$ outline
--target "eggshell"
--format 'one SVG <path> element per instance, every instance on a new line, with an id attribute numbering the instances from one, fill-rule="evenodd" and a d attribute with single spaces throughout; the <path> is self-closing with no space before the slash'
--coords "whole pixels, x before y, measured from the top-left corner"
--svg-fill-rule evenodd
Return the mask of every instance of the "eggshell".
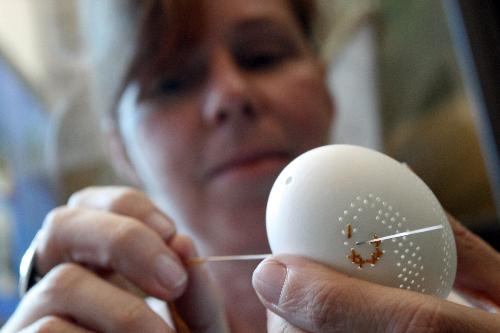
<path id="1" fill-rule="evenodd" d="M 328 145 L 311 150 L 294 159 L 280 174 L 274 184 L 269 197 L 266 214 L 266 222 L 268 237 L 273 254 L 292 254 L 308 257 L 328 265 L 339 271 L 354 277 L 393 287 L 446 297 L 451 290 L 456 272 L 456 252 L 453 234 L 444 211 L 431 190 L 405 165 L 381 153 L 362 147 L 347 145 Z M 439 224 L 444 225 L 441 229 L 371 244 L 355 245 L 356 241 L 362 241 Z"/>

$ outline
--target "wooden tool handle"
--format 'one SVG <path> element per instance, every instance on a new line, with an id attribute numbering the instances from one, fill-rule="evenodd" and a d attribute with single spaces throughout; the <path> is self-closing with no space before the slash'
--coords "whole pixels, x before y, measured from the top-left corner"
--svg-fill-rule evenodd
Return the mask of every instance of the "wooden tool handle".
<path id="1" fill-rule="evenodd" d="M 172 322 L 177 333 L 191 333 L 191 331 L 185 322 L 181 317 L 177 310 L 177 309 L 176 305 L 172 302 L 168 302 L 167 305 L 171 316 Z"/>

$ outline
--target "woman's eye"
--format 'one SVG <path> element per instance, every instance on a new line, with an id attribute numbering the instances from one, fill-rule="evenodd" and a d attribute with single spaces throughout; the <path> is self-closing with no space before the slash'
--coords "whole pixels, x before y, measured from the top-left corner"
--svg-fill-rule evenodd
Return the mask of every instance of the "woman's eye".
<path id="1" fill-rule="evenodd" d="M 200 83 L 203 78 L 202 74 L 195 72 L 192 73 L 188 72 L 187 73 L 178 75 L 170 75 L 167 77 L 158 79 L 155 84 L 153 84 L 151 91 L 151 97 L 157 97 L 162 98 L 166 97 L 171 98 L 176 98 L 184 96 L 188 94 L 194 90 Z"/>
<path id="2" fill-rule="evenodd" d="M 280 64 L 286 57 L 286 53 L 282 52 L 262 52 L 258 53 L 244 55 L 239 56 L 239 62 L 242 67 L 249 70 L 262 70 L 269 69 Z"/>
<path id="3" fill-rule="evenodd" d="M 177 94 L 182 92 L 187 89 L 188 85 L 188 81 L 184 78 L 168 78 L 166 79 L 160 79 L 157 83 L 155 89 L 154 89 L 156 93 L 161 94 Z"/>

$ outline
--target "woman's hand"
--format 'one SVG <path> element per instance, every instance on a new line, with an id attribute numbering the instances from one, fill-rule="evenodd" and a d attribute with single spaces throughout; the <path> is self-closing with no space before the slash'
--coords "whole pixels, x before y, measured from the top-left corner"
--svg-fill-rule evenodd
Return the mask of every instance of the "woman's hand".
<path id="1" fill-rule="evenodd" d="M 187 315 L 189 326 L 205 328 L 204 332 L 220 332 L 222 317 L 211 288 L 207 288 L 208 278 L 202 267 L 186 269 L 183 264 L 187 258 L 197 255 L 189 239 L 176 235 L 175 226 L 143 193 L 134 189 L 121 187 L 88 188 L 73 195 L 67 205 L 53 210 L 46 218 L 38 237 L 36 251 L 36 270 L 44 277 L 23 299 L 15 313 L 3 328 L 2 333 L 21 332 L 173 332 L 162 318 L 152 310 L 137 291 L 168 301 L 177 300 L 179 313 Z M 196 303 L 198 312 L 185 311 Z"/>
<path id="2" fill-rule="evenodd" d="M 498 312 L 500 301 L 500 254 L 476 236 L 468 231 L 450 218 L 454 230 L 457 247 L 458 264 L 455 288 L 464 293 L 479 306 L 497 314 L 456 304 L 431 296 L 378 285 L 346 276 L 335 271 L 328 267 L 305 259 L 288 256 L 278 256 L 267 260 L 260 264 L 253 275 L 253 284 L 262 302 L 268 309 L 268 332 L 375 332 L 500 332 L 500 316 Z"/>

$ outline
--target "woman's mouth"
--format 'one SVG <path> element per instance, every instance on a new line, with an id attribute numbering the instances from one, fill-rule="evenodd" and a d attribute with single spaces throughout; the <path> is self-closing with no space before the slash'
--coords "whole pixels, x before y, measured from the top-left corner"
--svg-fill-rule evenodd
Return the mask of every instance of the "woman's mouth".
<path id="1" fill-rule="evenodd" d="M 221 182 L 227 182 L 233 184 L 240 182 L 251 181 L 258 182 L 263 178 L 267 179 L 270 175 L 274 179 L 278 174 L 291 160 L 291 155 L 283 152 L 262 152 L 253 154 L 231 158 L 212 169 L 208 174 L 208 178 L 210 181 Z"/>

